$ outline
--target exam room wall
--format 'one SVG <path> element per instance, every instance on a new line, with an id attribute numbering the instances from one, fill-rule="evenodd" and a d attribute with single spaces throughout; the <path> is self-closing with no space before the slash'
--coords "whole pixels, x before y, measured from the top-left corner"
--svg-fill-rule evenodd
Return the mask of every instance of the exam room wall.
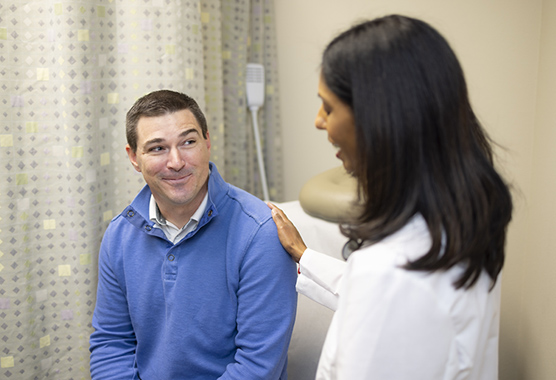
<path id="1" fill-rule="evenodd" d="M 296 200 L 303 184 L 314 175 L 341 164 L 335 158 L 335 151 L 328 142 L 325 133 L 314 128 L 313 120 L 320 103 L 316 95 L 320 56 L 327 42 L 339 32 L 359 20 L 392 13 L 399 13 L 421 18 L 435 26 L 449 41 L 459 57 L 465 72 L 474 109 L 489 133 L 504 149 L 497 149 L 499 167 L 514 189 L 515 213 L 509 232 L 506 263 L 502 280 L 503 285 L 500 349 L 500 380 L 546 380 L 556 378 L 556 334 L 555 330 L 556 310 L 553 293 L 556 288 L 556 276 L 552 275 L 555 262 L 555 242 L 551 218 L 556 212 L 553 197 L 556 192 L 555 170 L 556 110 L 556 0 L 478 0 L 456 1 L 434 0 L 347 0 L 340 2 L 333 0 L 276 0 L 276 9 L 284 160 L 285 200 Z"/>
<path id="2" fill-rule="evenodd" d="M 556 192 L 556 0 L 543 0 L 540 57 L 534 146 L 531 169 L 531 195 L 528 199 L 527 206 L 529 210 L 528 247 L 523 253 L 523 271 L 522 342 L 521 354 L 526 358 L 522 365 L 523 379 L 556 379 L 556 277 L 555 273 L 556 263 L 556 242 L 554 220 L 556 213 L 556 203 L 554 199 Z"/>

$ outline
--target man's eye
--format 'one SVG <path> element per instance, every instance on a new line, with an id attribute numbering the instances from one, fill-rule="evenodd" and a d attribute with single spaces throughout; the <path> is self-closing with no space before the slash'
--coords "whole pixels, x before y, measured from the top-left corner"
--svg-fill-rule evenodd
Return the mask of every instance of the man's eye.
<path id="1" fill-rule="evenodd" d="M 159 152 L 163 150 L 163 148 L 159 146 L 155 146 L 155 147 L 150 148 L 149 147 L 148 152 Z"/>
<path id="2" fill-rule="evenodd" d="M 197 141 L 194 139 L 189 139 L 185 141 L 184 140 L 184 145 L 191 145 L 195 143 Z"/>

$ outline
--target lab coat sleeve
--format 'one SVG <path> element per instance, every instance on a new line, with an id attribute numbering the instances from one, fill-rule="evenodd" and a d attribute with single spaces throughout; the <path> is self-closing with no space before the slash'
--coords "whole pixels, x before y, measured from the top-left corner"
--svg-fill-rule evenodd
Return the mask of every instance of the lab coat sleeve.
<path id="1" fill-rule="evenodd" d="M 338 294 L 346 264 L 345 262 L 321 253 L 315 251 L 308 248 L 301 257 L 300 263 L 300 273 L 296 285 L 296 290 L 300 293 L 332 310 L 336 310 L 338 303 Z"/>
<path id="2" fill-rule="evenodd" d="M 295 320 L 297 304 L 297 294 L 295 289 L 296 273 L 296 264 L 283 248 L 278 238 L 275 226 L 271 219 L 263 224 L 252 240 L 244 257 L 240 273 L 239 287 L 237 291 L 238 305 L 236 347 L 235 362 L 228 365 L 224 374 L 217 380 L 242 380 L 246 379 L 275 380 L 282 378 L 286 369 L 288 349 Z"/>
<path id="3" fill-rule="evenodd" d="M 445 379 L 450 357 L 456 355 L 455 332 L 447 310 L 442 310 L 433 292 L 413 277 L 407 275 L 408 271 L 401 268 L 382 270 L 351 262 L 346 269 L 339 307 L 336 313 L 338 319 L 336 340 L 335 365 L 331 366 L 337 380 L 362 380 L 366 379 L 415 380 Z"/>
<path id="4" fill-rule="evenodd" d="M 107 380 L 114 379 L 138 379 L 135 364 L 136 339 L 130 318 L 125 294 L 113 271 L 109 253 L 103 243 L 99 256 L 99 275 L 96 305 L 92 321 L 95 330 L 90 337 L 90 364 L 91 376 L 93 380 L 98 379 Z"/>

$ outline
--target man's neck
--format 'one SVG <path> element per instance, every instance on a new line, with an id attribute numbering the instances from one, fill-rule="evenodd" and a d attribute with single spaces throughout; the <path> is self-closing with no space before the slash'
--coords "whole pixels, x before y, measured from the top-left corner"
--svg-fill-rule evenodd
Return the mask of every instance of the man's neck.
<path id="1" fill-rule="evenodd" d="M 158 207 L 161 214 L 165 219 L 173 224 L 180 229 L 188 223 L 191 218 L 195 213 L 201 205 L 207 193 L 207 189 L 205 187 L 204 191 L 200 191 L 196 198 L 194 198 L 189 204 L 173 207 L 162 207 L 158 201 L 156 202 Z"/>

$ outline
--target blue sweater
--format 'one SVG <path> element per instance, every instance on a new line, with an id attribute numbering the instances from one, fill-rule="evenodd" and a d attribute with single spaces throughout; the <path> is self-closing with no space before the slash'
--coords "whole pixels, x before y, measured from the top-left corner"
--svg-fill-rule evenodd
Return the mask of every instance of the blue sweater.
<path id="1" fill-rule="evenodd" d="M 99 279 L 93 323 L 95 329 L 90 338 L 92 379 L 141 379 L 145 380 L 212 379 L 263 380 L 286 379 L 287 352 L 294 323 L 297 302 L 295 264 L 281 246 L 268 207 L 255 197 L 223 181 L 215 166 L 211 164 L 208 205 L 197 228 L 174 246 L 148 217 L 151 192 L 146 185 L 130 205 L 110 223 L 102 242 L 99 257 Z"/>

